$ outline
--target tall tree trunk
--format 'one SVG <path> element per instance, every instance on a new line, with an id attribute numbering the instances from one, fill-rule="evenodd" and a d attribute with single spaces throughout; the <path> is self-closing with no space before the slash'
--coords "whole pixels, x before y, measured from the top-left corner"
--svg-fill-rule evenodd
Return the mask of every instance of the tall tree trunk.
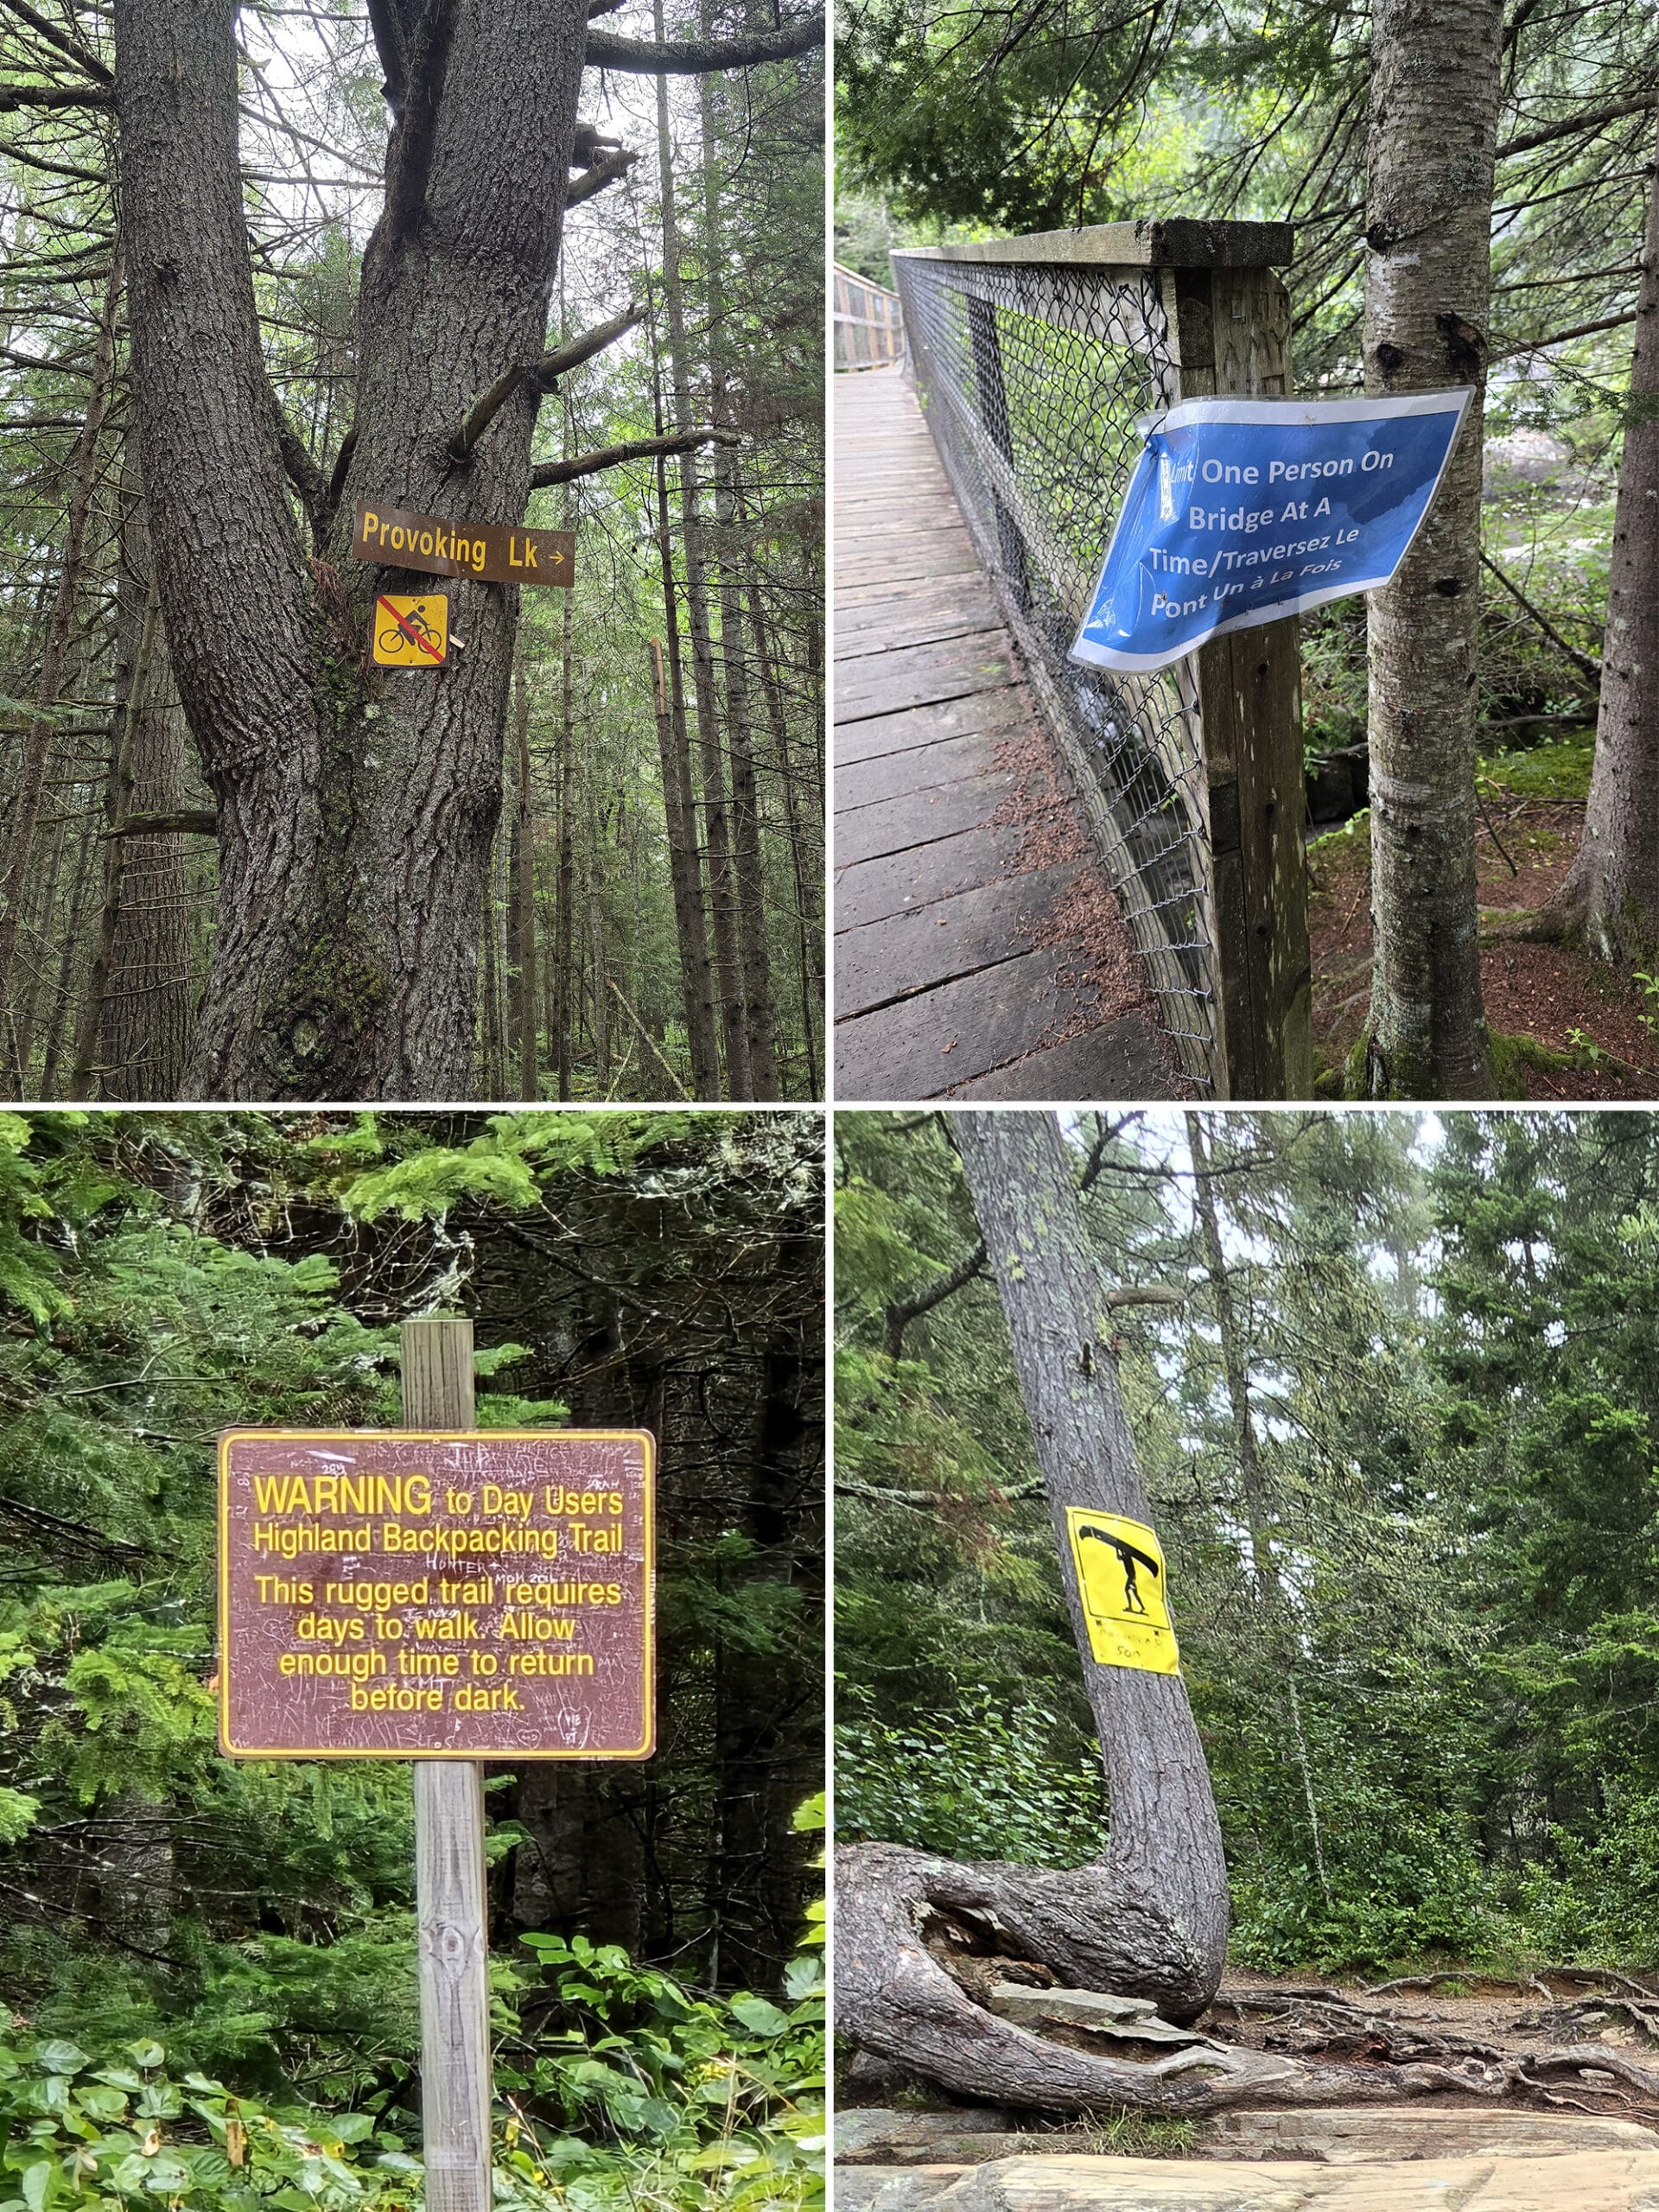
<path id="1" fill-rule="evenodd" d="M 111 758 L 105 805 L 105 893 L 83 999 L 68 1096 L 76 1101 L 92 1097 L 101 1072 L 97 1052 L 106 1014 L 111 970 L 122 903 L 126 861 L 124 828 L 130 810 L 137 728 L 146 709 L 160 614 L 159 598 L 152 575 L 149 585 L 138 648 L 128 669 L 126 695 Z"/>
<path id="2" fill-rule="evenodd" d="M 93 878 L 93 860 L 98 849 L 95 841 L 94 817 L 89 810 L 84 817 L 78 843 L 68 906 L 48 1027 L 39 1096 L 49 1101 L 59 1095 L 58 1078 L 65 1047 L 70 1041 L 70 1015 L 74 1001 L 76 973 L 83 947 L 83 928 Z"/>
<path id="3" fill-rule="evenodd" d="M 664 613 L 665 646 L 656 649 L 655 671 L 659 751 L 670 849 L 683 993 L 695 1096 L 710 1100 L 720 1096 L 720 1074 L 712 973 L 679 650 L 678 615 L 671 542 L 664 458 L 658 455 L 656 465 L 657 520 Z M 658 432 L 662 428 L 659 388 L 653 382 Z"/>
<path id="4" fill-rule="evenodd" d="M 51 710 L 59 696 L 64 669 L 74 631 L 76 610 L 85 569 L 87 528 L 101 437 L 113 382 L 117 327 L 124 273 L 124 242 L 118 236 L 111 255 L 93 355 L 86 411 L 78 436 L 61 564 L 46 634 L 36 696 L 41 713 L 26 732 L 17 785 L 11 797 L 10 820 L 0 890 L 0 1007 L 11 1001 L 18 937 L 28 894 L 30 861 L 56 720 Z"/>
<path id="5" fill-rule="evenodd" d="M 838 1859 L 837 2014 L 842 2031 L 864 2049 L 917 2069 L 952 2090 L 1059 2108 L 1147 2090 L 1144 2070 L 1044 2043 L 974 2004 L 917 1936 L 931 1908 L 974 1926 L 993 1952 L 1042 1963 L 1069 1985 L 1154 1997 L 1166 2016 L 1184 2022 L 1205 2010 L 1221 1979 L 1230 1909 L 1220 1830 L 1200 1741 L 1179 1675 L 1096 1662 L 1074 1567 L 1068 1507 L 1151 1523 L 1151 1515 L 1116 1378 L 1111 1308 L 1081 1219 L 1073 1156 L 1050 1115 L 962 1113 L 952 1124 L 1007 1324 L 1021 1392 L 1043 1473 L 1079 1660 L 1102 1745 L 1109 1797 L 1109 1841 L 1103 1858 L 1068 1873 L 1001 1865 L 959 1866 L 883 1844 L 843 1852 Z"/>
<path id="6" fill-rule="evenodd" d="M 99 1051 L 105 1070 L 102 1096 L 131 1100 L 173 1100 L 181 1093 L 194 1015 L 188 901 L 190 868 L 183 836 L 175 834 L 119 839 L 121 880 L 111 948 Z M 185 725 L 175 699 L 165 640 L 150 610 L 156 604 L 152 550 L 136 449 L 125 474 L 127 504 L 117 606 L 126 677 L 122 688 L 130 704 L 129 810 L 141 816 L 173 814 L 184 809 Z M 148 671 L 144 683 L 135 690 L 139 668 Z"/>
<path id="7" fill-rule="evenodd" d="M 1185 1117 L 1194 1173 L 1194 1205 L 1215 1313 L 1250 1547 L 1252 1575 L 1265 1622 L 1275 1673 L 1285 1687 L 1287 1714 L 1301 1780 L 1317 1876 L 1328 1906 L 1332 1902 L 1313 1775 L 1296 1679 L 1297 1643 L 1293 1618 L 1274 1550 L 1275 1512 L 1261 1455 L 1249 1389 L 1249 1357 L 1225 1258 L 1212 1167 L 1202 1115 L 1189 1111 Z"/>
<path id="8" fill-rule="evenodd" d="M 735 1099 L 750 1096 L 747 1034 L 742 1011 L 743 982 L 727 799 L 726 766 L 721 742 L 705 576 L 702 526 L 698 510 L 700 473 L 695 456 L 687 454 L 680 459 L 681 506 L 687 613 L 691 641 L 714 949 L 715 985 L 724 1051 L 726 1096 Z M 677 429 L 691 423 L 689 348 L 685 324 L 679 228 L 675 198 L 674 165 L 665 89 L 659 79 L 656 101 L 664 253 L 664 280 Z M 662 0 L 654 0 L 656 35 L 663 36 Z"/>
<path id="9" fill-rule="evenodd" d="M 560 1101 L 570 1096 L 572 1031 L 579 999 L 575 988 L 574 914 L 575 882 L 573 813 L 575 793 L 575 719 L 573 683 L 572 611 L 568 594 L 563 611 L 563 700 L 558 777 L 557 869 L 555 947 L 553 959 L 555 998 L 550 1046 L 556 1065 Z"/>
<path id="10" fill-rule="evenodd" d="M 528 739 L 529 697 L 523 667 L 516 671 L 516 725 L 518 815 L 514 842 L 514 902 L 518 968 L 518 1096 L 524 1101 L 539 1098 L 535 884 L 535 835 L 531 761 Z"/>
<path id="11" fill-rule="evenodd" d="M 1655 181 L 1650 187 L 1612 547 L 1594 760 L 1582 841 L 1573 868 L 1539 918 L 1545 932 L 1573 937 L 1602 959 L 1651 968 L 1659 957 L 1659 151 L 1656 150 Z"/>
<path id="12" fill-rule="evenodd" d="M 742 1014 L 750 1098 L 771 1102 L 779 1096 L 758 798 L 751 726 L 750 690 L 742 604 L 738 484 L 733 449 L 718 445 L 713 456 L 717 534 L 717 588 L 731 772 L 734 869 L 742 988 Z M 712 423 L 729 428 L 719 166 L 713 89 L 707 76 L 699 84 L 705 232 L 704 255 Z M 702 0 L 701 22 L 704 37 L 713 35 L 711 0 Z"/>
<path id="13" fill-rule="evenodd" d="M 1483 403 L 1487 351 L 1491 204 L 1498 98 L 1501 0 L 1379 0 L 1373 27 L 1368 164 L 1364 352 L 1367 393 L 1394 395 L 1472 385 L 1476 392 L 1427 523 L 1392 583 L 1369 599 L 1372 889 L 1375 950 L 1364 1088 L 1373 1097 L 1455 1098 L 1491 1095 L 1490 1051 L 1481 992 L 1476 877 L 1476 664 L 1478 607 Z"/>
<path id="14" fill-rule="evenodd" d="M 823 1010 L 823 933 L 820 924 L 823 849 L 814 806 L 803 812 L 777 660 L 767 625 L 758 577 L 750 573 L 748 595 L 756 644 L 757 658 L 784 799 L 796 910 L 798 973 L 801 1002 L 807 1098 L 818 1097 L 817 1027 Z M 809 843 L 805 823 L 811 821 L 815 832 Z"/>

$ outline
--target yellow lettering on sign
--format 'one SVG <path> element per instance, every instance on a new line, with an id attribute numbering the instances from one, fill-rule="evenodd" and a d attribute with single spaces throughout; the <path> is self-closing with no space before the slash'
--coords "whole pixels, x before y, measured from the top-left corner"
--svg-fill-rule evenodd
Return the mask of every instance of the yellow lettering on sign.
<path id="1" fill-rule="evenodd" d="M 1096 1663 L 1167 1674 L 1179 1672 L 1179 1654 L 1169 1612 L 1166 1563 L 1154 1529 L 1139 1522 L 1085 1508 L 1066 1508 L 1067 1534 L 1092 1654 Z"/>

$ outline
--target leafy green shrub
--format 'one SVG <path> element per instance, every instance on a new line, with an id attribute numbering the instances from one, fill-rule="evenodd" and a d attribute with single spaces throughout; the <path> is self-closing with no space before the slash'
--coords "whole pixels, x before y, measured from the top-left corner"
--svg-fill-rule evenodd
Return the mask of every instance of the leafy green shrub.
<path id="1" fill-rule="evenodd" d="M 1585 1839 L 1557 1832 L 1554 1839 L 1560 1870 L 1537 1870 L 1522 1884 L 1526 1919 L 1549 1955 L 1564 1960 L 1649 1967 L 1659 1963 L 1659 1793 L 1632 1791 L 1610 1780 L 1605 1811 L 1595 1834 Z"/>
<path id="2" fill-rule="evenodd" d="M 1235 1921 L 1230 1955 L 1240 1964 L 1270 1974 L 1308 1967 L 1327 1973 L 1350 1967 L 1369 1970 L 1411 1962 L 1428 1953 L 1478 1960 L 1491 1946 L 1490 1878 L 1474 1847 L 1453 1821 L 1421 1815 L 1364 1855 L 1328 1867 L 1332 1901 L 1327 1904 L 1312 1866 L 1264 1855 L 1234 1864 L 1231 1880 Z"/>
<path id="3" fill-rule="evenodd" d="M 1100 1853 L 1107 1840 L 1103 1778 L 1097 1758 L 1069 1756 L 1058 1746 L 1073 1733 L 1056 1716 L 1034 1705 L 1007 1710 L 982 1692 L 933 1728 L 888 1726 L 858 1710 L 836 1730 L 837 1829 L 844 1840 L 871 1839 L 898 1842 L 961 1859 L 1007 1859 L 1035 1866 L 1074 1866 Z"/>

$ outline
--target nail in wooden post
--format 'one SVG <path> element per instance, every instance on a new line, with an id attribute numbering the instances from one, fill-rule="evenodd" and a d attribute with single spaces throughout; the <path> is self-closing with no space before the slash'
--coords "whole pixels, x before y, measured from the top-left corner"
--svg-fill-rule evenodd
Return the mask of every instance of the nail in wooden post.
<path id="1" fill-rule="evenodd" d="M 422 2101 L 428 2212 L 491 2212 L 491 2093 L 482 1770 L 474 1761 L 427 1761 L 414 1763 L 419 1987 L 422 2028 Z M 474 1427 L 473 1324 L 465 1319 L 426 1319 L 405 1322 L 401 1328 L 404 1422 L 411 1429 L 466 1430 Z"/>

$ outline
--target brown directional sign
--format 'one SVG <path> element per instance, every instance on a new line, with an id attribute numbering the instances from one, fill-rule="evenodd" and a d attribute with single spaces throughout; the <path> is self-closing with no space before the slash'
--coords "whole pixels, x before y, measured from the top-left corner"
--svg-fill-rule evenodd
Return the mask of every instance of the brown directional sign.
<path id="1" fill-rule="evenodd" d="M 302 1432 L 243 1428 L 219 1438 L 219 1733 L 229 1757 L 639 1759 L 653 1744 L 653 1440 L 644 1432 Z"/>
<path id="2" fill-rule="evenodd" d="M 448 520 L 412 512 L 365 505 L 357 509 L 353 550 L 360 558 L 387 567 L 493 582 L 569 586 L 574 582 L 575 535 L 570 531 L 531 530 Z"/>

